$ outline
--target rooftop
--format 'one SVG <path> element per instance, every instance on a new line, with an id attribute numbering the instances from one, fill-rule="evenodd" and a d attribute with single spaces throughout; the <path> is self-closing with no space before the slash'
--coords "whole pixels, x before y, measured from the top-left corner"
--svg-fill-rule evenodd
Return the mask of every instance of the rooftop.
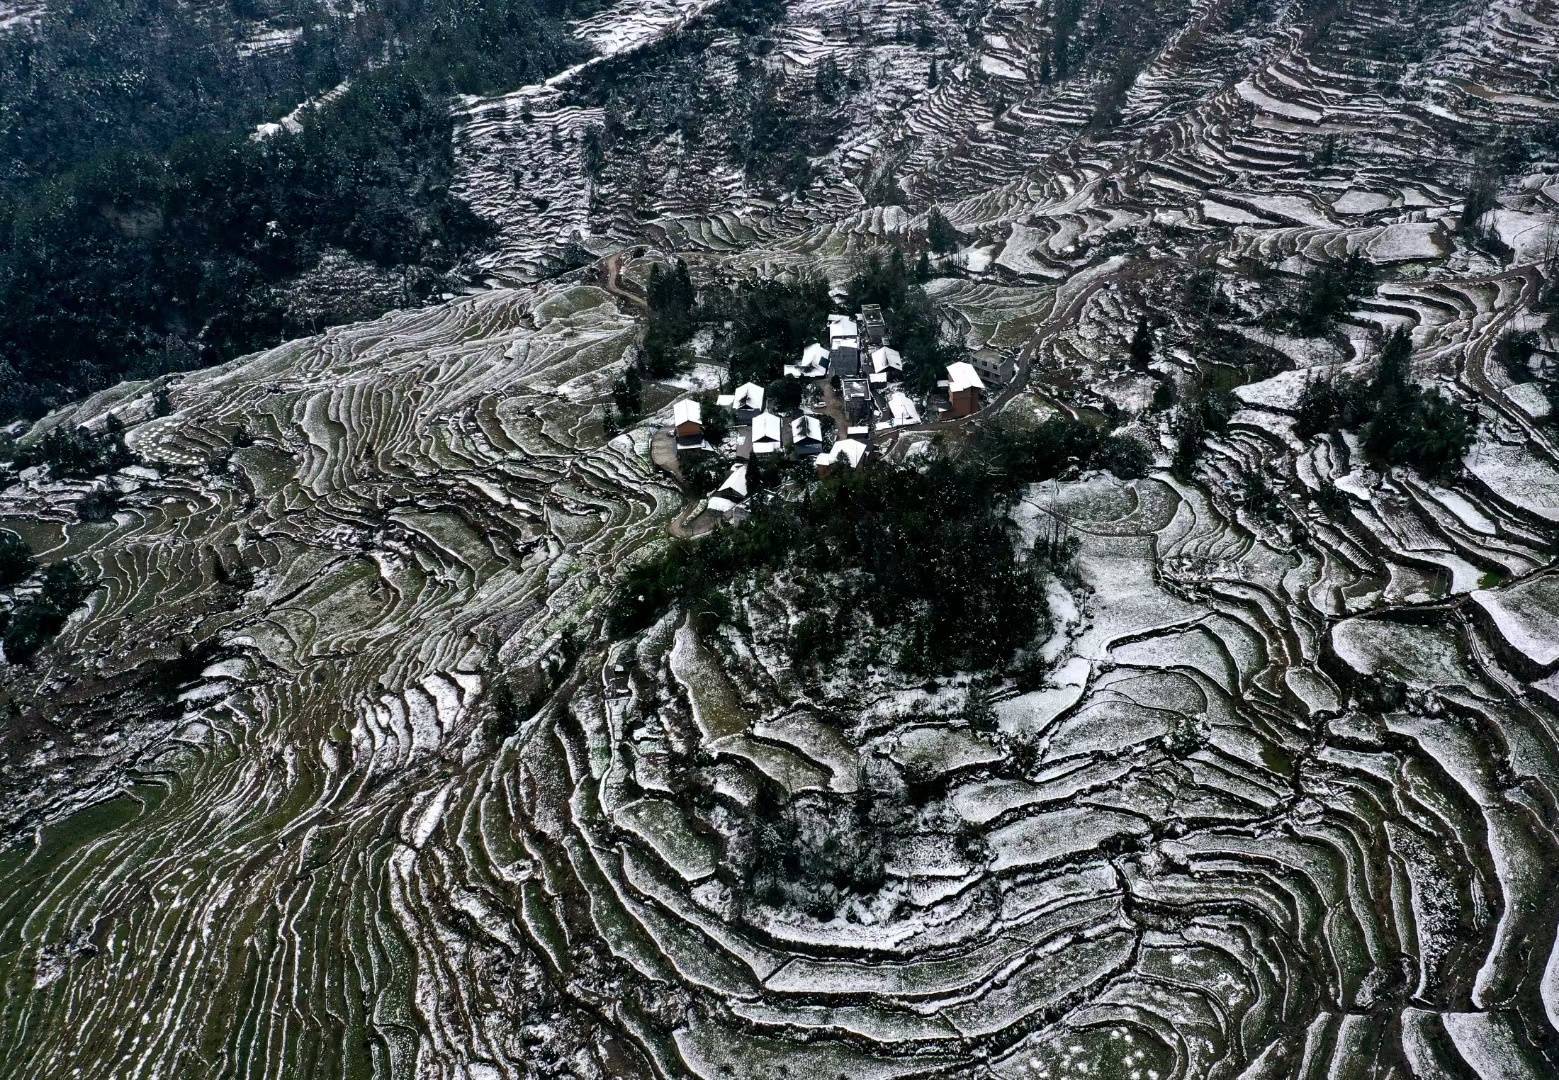
<path id="1" fill-rule="evenodd" d="M 985 389 L 984 384 L 975 368 L 968 362 L 961 361 L 947 366 L 949 392 L 956 392 L 968 389 Z"/>
<path id="2" fill-rule="evenodd" d="M 691 399 L 682 399 L 673 404 L 673 425 L 678 426 L 687 423 L 701 424 L 701 406 L 698 401 Z"/>

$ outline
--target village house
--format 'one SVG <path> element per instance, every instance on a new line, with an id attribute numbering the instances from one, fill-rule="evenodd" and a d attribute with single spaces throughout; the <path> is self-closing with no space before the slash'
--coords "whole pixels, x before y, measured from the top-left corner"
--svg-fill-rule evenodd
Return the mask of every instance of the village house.
<path id="1" fill-rule="evenodd" d="M 871 367 L 869 378 L 873 385 L 885 385 L 891 381 L 902 380 L 904 367 L 902 355 L 896 350 L 884 345 L 880 345 L 869 352 Z"/>
<path id="2" fill-rule="evenodd" d="M 852 431 L 857 427 L 869 423 L 874 411 L 874 402 L 867 379 L 862 378 L 850 378 L 841 380 L 841 390 L 847 422 Z"/>
<path id="3" fill-rule="evenodd" d="M 806 345 L 799 364 L 785 365 L 784 374 L 789 377 L 804 378 L 820 378 L 827 374 L 830 357 L 830 347 L 817 343 Z"/>
<path id="4" fill-rule="evenodd" d="M 981 349 L 971 354 L 971 361 L 984 382 L 988 386 L 1001 386 L 1010 382 L 1014 374 L 1015 364 L 1011 354 L 1005 354 L 989 349 Z"/>
<path id="5" fill-rule="evenodd" d="M 820 420 L 816 415 L 805 414 L 791 421 L 792 449 L 797 456 L 808 456 L 820 454 L 823 449 L 823 428 Z"/>
<path id="6" fill-rule="evenodd" d="M 857 378 L 861 373 L 860 350 L 853 345 L 838 345 L 831 350 L 829 364 L 830 373 L 843 380 Z"/>
<path id="7" fill-rule="evenodd" d="M 911 426 L 921 424 L 921 417 L 918 409 L 912 400 L 902 391 L 894 390 L 888 400 L 887 406 L 890 426 L 899 427 Z"/>
<path id="8" fill-rule="evenodd" d="M 985 386 L 975 368 L 968 362 L 960 361 L 948 366 L 947 371 L 948 418 L 954 419 L 969 416 L 981 407 Z"/>
<path id="9" fill-rule="evenodd" d="M 703 428 L 700 403 L 696 400 L 684 399 L 673 403 L 673 430 L 678 451 L 706 447 Z"/>
<path id="10" fill-rule="evenodd" d="M 829 342 L 830 350 L 829 369 L 831 374 L 839 378 L 853 378 L 860 374 L 861 365 L 859 340 L 855 321 L 847 315 L 835 314 L 829 316 Z"/>
<path id="11" fill-rule="evenodd" d="M 745 504 L 748 494 L 748 465 L 740 464 L 733 467 L 729 475 L 716 491 L 709 496 L 707 503 L 707 509 L 733 522 L 738 521 L 746 516 Z"/>
<path id="12" fill-rule="evenodd" d="M 886 345 L 886 325 L 881 306 L 873 304 L 863 304 L 857 319 L 858 336 L 865 348 Z"/>
<path id="13" fill-rule="evenodd" d="M 826 477 L 837 466 L 858 467 L 868 452 L 867 443 L 851 438 L 838 440 L 830 449 L 814 458 L 819 477 Z"/>
<path id="14" fill-rule="evenodd" d="M 781 417 L 772 413 L 764 412 L 753 418 L 751 429 L 750 452 L 754 454 L 766 454 L 778 452 L 782 448 L 783 428 Z"/>
<path id="15" fill-rule="evenodd" d="M 763 410 L 765 393 L 764 388 L 754 383 L 746 383 L 737 387 L 733 394 L 721 395 L 716 399 L 718 404 L 732 409 L 738 423 L 748 423 Z"/>
<path id="16" fill-rule="evenodd" d="M 859 347 L 859 339 L 857 323 L 849 316 L 842 314 L 833 314 L 828 317 L 829 323 L 830 348 L 843 344 Z"/>

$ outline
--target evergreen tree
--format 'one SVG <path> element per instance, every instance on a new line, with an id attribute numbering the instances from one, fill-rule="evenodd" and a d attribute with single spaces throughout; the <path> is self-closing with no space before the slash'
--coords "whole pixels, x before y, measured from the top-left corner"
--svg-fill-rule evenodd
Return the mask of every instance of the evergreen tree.
<path id="1" fill-rule="evenodd" d="M 1132 366 L 1138 370 L 1144 371 L 1148 370 L 1152 357 L 1152 337 L 1146 315 L 1139 315 L 1130 345 L 1129 353 Z"/>
<path id="2" fill-rule="evenodd" d="M 927 222 L 927 240 L 932 250 L 941 253 L 947 253 L 957 249 L 962 239 L 960 234 L 942 213 L 939 207 L 934 206 L 928 211 Z"/>

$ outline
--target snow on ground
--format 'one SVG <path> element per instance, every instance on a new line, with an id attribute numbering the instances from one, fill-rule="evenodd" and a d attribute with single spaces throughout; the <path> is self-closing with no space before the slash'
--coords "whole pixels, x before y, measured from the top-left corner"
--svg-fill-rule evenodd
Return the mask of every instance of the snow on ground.
<path id="1" fill-rule="evenodd" d="M 1476 590 L 1470 597 L 1487 615 L 1503 640 L 1539 668 L 1548 669 L 1559 663 L 1559 577 L 1539 576 L 1504 588 Z"/>

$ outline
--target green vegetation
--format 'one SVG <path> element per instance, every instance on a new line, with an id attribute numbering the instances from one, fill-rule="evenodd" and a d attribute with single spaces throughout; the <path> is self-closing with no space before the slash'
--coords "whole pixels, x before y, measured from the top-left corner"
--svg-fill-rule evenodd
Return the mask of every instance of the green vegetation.
<path id="1" fill-rule="evenodd" d="M 1495 344 L 1494 355 L 1513 382 L 1535 381 L 1542 391 L 1550 409 L 1549 422 L 1559 421 L 1559 379 L 1543 365 L 1539 355 L 1539 341 L 1536 333 L 1508 331 Z M 1548 320 L 1551 328 L 1556 324 L 1555 313 L 1558 309 L 1551 296 L 1546 298 L 1549 311 Z"/>
<path id="2" fill-rule="evenodd" d="M 1073 466 L 1107 468 L 1123 476 L 1142 476 L 1148 457 L 1140 446 L 1077 422 L 1055 419 L 1034 426 L 1008 421 L 985 428 L 962 453 L 938 455 L 924 470 L 875 460 L 856 470 L 839 470 L 807 491 L 799 501 L 759 503 L 748 521 L 699 540 L 674 540 L 655 557 L 631 567 L 616 595 L 610 617 L 611 631 L 618 635 L 643 628 L 675 606 L 710 624 L 736 617 L 725 588 L 737 582 L 765 582 L 791 570 L 806 589 L 820 589 L 816 604 L 842 613 L 835 633 L 847 633 L 851 619 L 896 631 L 899 667 L 917 673 L 998 668 L 1031 640 L 1047 616 L 1042 577 L 1056 554 L 1049 549 L 1017 553 L 1004 510 L 1022 486 L 1056 476 Z M 822 656 L 828 631 L 819 624 L 797 630 L 804 655 Z"/>
<path id="3" fill-rule="evenodd" d="M 877 819 L 883 812 L 882 801 L 867 794 L 856 797 L 820 792 L 783 801 L 769 784 L 762 786 L 760 802 L 751 809 L 755 843 L 741 846 L 740 853 L 750 856 L 736 867 L 737 874 L 758 901 L 770 907 L 800 909 L 819 919 L 832 918 L 849 897 L 874 895 L 886 880 L 885 870 L 891 836 Z"/>
<path id="4" fill-rule="evenodd" d="M 954 815 L 939 812 L 948 795 L 948 777 L 927 775 L 923 767 L 904 767 L 885 756 L 865 756 L 857 775 L 857 790 L 847 794 L 824 789 L 789 792 L 771 777 L 758 775 L 755 797 L 749 801 L 725 799 L 718 789 L 718 774 L 702 755 L 682 757 L 672 771 L 671 782 L 679 800 L 698 814 L 721 847 L 716 871 L 740 903 L 804 914 L 819 920 L 851 917 L 850 904 L 878 896 L 889 880 L 888 865 L 909 846 L 924 844 L 930 835 L 947 836 L 960 857 L 978 864 L 987 854 L 977 831 Z M 957 710 L 937 713 L 918 705 L 912 711 L 913 722 L 954 724 L 967 719 Z M 978 702 L 962 711 L 988 709 Z"/>
<path id="5" fill-rule="evenodd" d="M 656 179 L 641 152 L 645 144 L 674 131 L 688 148 L 710 146 L 741 165 L 750 182 L 779 191 L 798 191 L 809 185 L 813 174 L 810 158 L 823 155 L 835 145 L 846 119 L 838 106 L 847 94 L 865 89 L 870 75 L 863 58 L 844 70 L 831 58 L 820 63 L 811 82 L 788 81 L 759 59 L 773 47 L 766 32 L 785 12 L 780 0 L 723 3 L 653 45 L 597 65 L 580 79 L 574 91 L 576 103 L 602 107 L 605 120 L 585 147 L 590 174 L 624 192 L 631 207 L 639 210 Z M 738 36 L 733 56 L 739 75 L 735 88 L 727 88 L 709 77 L 709 67 L 725 37 L 719 29 L 734 30 Z"/>
<path id="6" fill-rule="evenodd" d="M 700 398 L 702 419 L 706 442 L 716 447 L 728 438 L 735 426 L 735 415 L 731 409 L 717 403 L 718 395 L 713 391 L 706 391 Z"/>
<path id="7" fill-rule="evenodd" d="M 937 207 L 933 206 L 928 212 L 926 230 L 926 241 L 931 250 L 944 254 L 956 250 L 962 241 L 962 237 Z"/>
<path id="8" fill-rule="evenodd" d="M 336 18 L 326 5 L 303 5 L 295 15 L 304 32 L 299 46 L 270 59 L 246 53 L 232 31 L 232 12 L 147 0 L 76 0 L 49 8 L 36 26 L 0 38 L 0 245 L 0 417 L 31 414 L 121 379 L 215 362 L 315 328 L 321 313 L 299 311 L 283 286 L 320 267 L 325 252 L 340 252 L 387 283 L 368 300 L 352 295 L 353 318 L 426 295 L 489 231 L 448 189 L 454 164 L 448 94 L 496 91 L 534 80 L 581 55 L 558 21 L 570 8 L 556 0 L 407 0 Z M 348 78 L 347 89 L 302 117 L 302 129 L 251 140 L 251 127 Z"/>
<path id="9" fill-rule="evenodd" d="M 913 390 L 924 393 L 931 389 L 949 364 L 967 359 L 967 350 L 957 341 L 943 336 L 936 308 L 909 268 L 902 250 L 894 248 L 886 259 L 875 253 L 866 258 L 846 287 L 846 306 L 849 311 L 859 311 L 863 304 L 879 304 L 883 310 L 889 339 L 905 360 L 904 382 Z"/>
<path id="10" fill-rule="evenodd" d="M 732 289 L 715 291 L 704 306 L 705 317 L 717 325 L 715 351 L 728 359 L 729 380 L 735 385 L 750 381 L 764 386 L 781 377 L 784 364 L 798 362 L 805 346 L 818 341 L 824 333 L 828 315 L 833 308 L 825 280 L 809 273 L 792 280 L 767 279 L 745 282 Z"/>
<path id="11" fill-rule="evenodd" d="M 70 614 L 90 594 L 91 588 L 72 563 L 62 561 L 50 565 L 42 572 L 40 584 L 30 590 L 13 587 L 7 598 L 9 606 L 0 612 L 0 639 L 4 646 L 6 659 L 12 663 L 24 663 L 57 634 Z M 12 549 L 9 558 L 14 574 L 18 559 L 14 546 L 7 544 Z"/>
<path id="12" fill-rule="evenodd" d="M 36 569 L 36 563 L 31 550 L 17 534 L 7 531 L 0 531 L 0 588 L 7 588 L 29 577 Z"/>
<path id="13" fill-rule="evenodd" d="M 1316 378 L 1306 386 L 1299 401 L 1295 431 L 1302 438 L 1339 430 L 1363 428 L 1365 449 L 1374 460 L 1386 465 L 1409 465 L 1428 478 L 1445 479 L 1456 473 L 1475 436 L 1476 422 L 1470 411 L 1458 407 L 1438 391 L 1423 391 L 1408 378 L 1412 344 L 1406 332 L 1398 328 L 1385 339 L 1374 378 L 1368 381 L 1347 376 Z"/>
<path id="14" fill-rule="evenodd" d="M 88 478 L 110 474 L 131 463 L 133 458 L 125 443 L 123 423 L 111 413 L 101 431 L 80 427 L 56 426 L 36 442 L 19 450 L 14 459 L 17 466 L 23 468 L 42 464 L 53 478 Z"/>
<path id="15" fill-rule="evenodd" d="M 697 301 L 697 293 L 684 260 L 678 258 L 669 270 L 656 263 L 651 267 L 646 290 L 649 311 L 644 346 L 646 372 L 654 377 L 664 377 L 686 369 L 692 360 L 686 345 L 695 331 L 694 307 Z"/>
<path id="16" fill-rule="evenodd" d="M 1374 282 L 1374 268 L 1357 250 L 1343 258 L 1329 257 L 1315 266 L 1305 278 L 1289 320 L 1297 332 L 1307 336 L 1317 336 L 1330 330 L 1340 316 L 1348 311 L 1357 300 L 1371 289 Z"/>
<path id="17" fill-rule="evenodd" d="M 1177 442 L 1173 467 L 1177 476 L 1187 480 L 1191 478 L 1193 467 L 1200 455 L 1205 437 L 1209 434 L 1222 435 L 1227 429 L 1229 421 L 1237 406 L 1237 400 L 1231 391 L 1222 385 L 1198 383 L 1188 394 L 1176 430 Z"/>
<path id="18" fill-rule="evenodd" d="M 678 259 L 668 268 L 658 263 L 651 266 L 646 287 L 648 312 L 643 347 L 640 355 L 613 384 L 611 409 L 606 420 L 609 431 L 621 430 L 636 421 L 644 412 L 643 388 L 646 379 L 665 378 L 687 369 L 693 360 L 688 344 L 696 329 L 698 295 L 685 261 Z"/>
<path id="19" fill-rule="evenodd" d="M 618 431 L 632 424 L 643 412 L 643 379 L 637 365 L 629 365 L 621 377 L 614 381 L 612 393 L 613 409 L 608 418 L 609 425 Z"/>

